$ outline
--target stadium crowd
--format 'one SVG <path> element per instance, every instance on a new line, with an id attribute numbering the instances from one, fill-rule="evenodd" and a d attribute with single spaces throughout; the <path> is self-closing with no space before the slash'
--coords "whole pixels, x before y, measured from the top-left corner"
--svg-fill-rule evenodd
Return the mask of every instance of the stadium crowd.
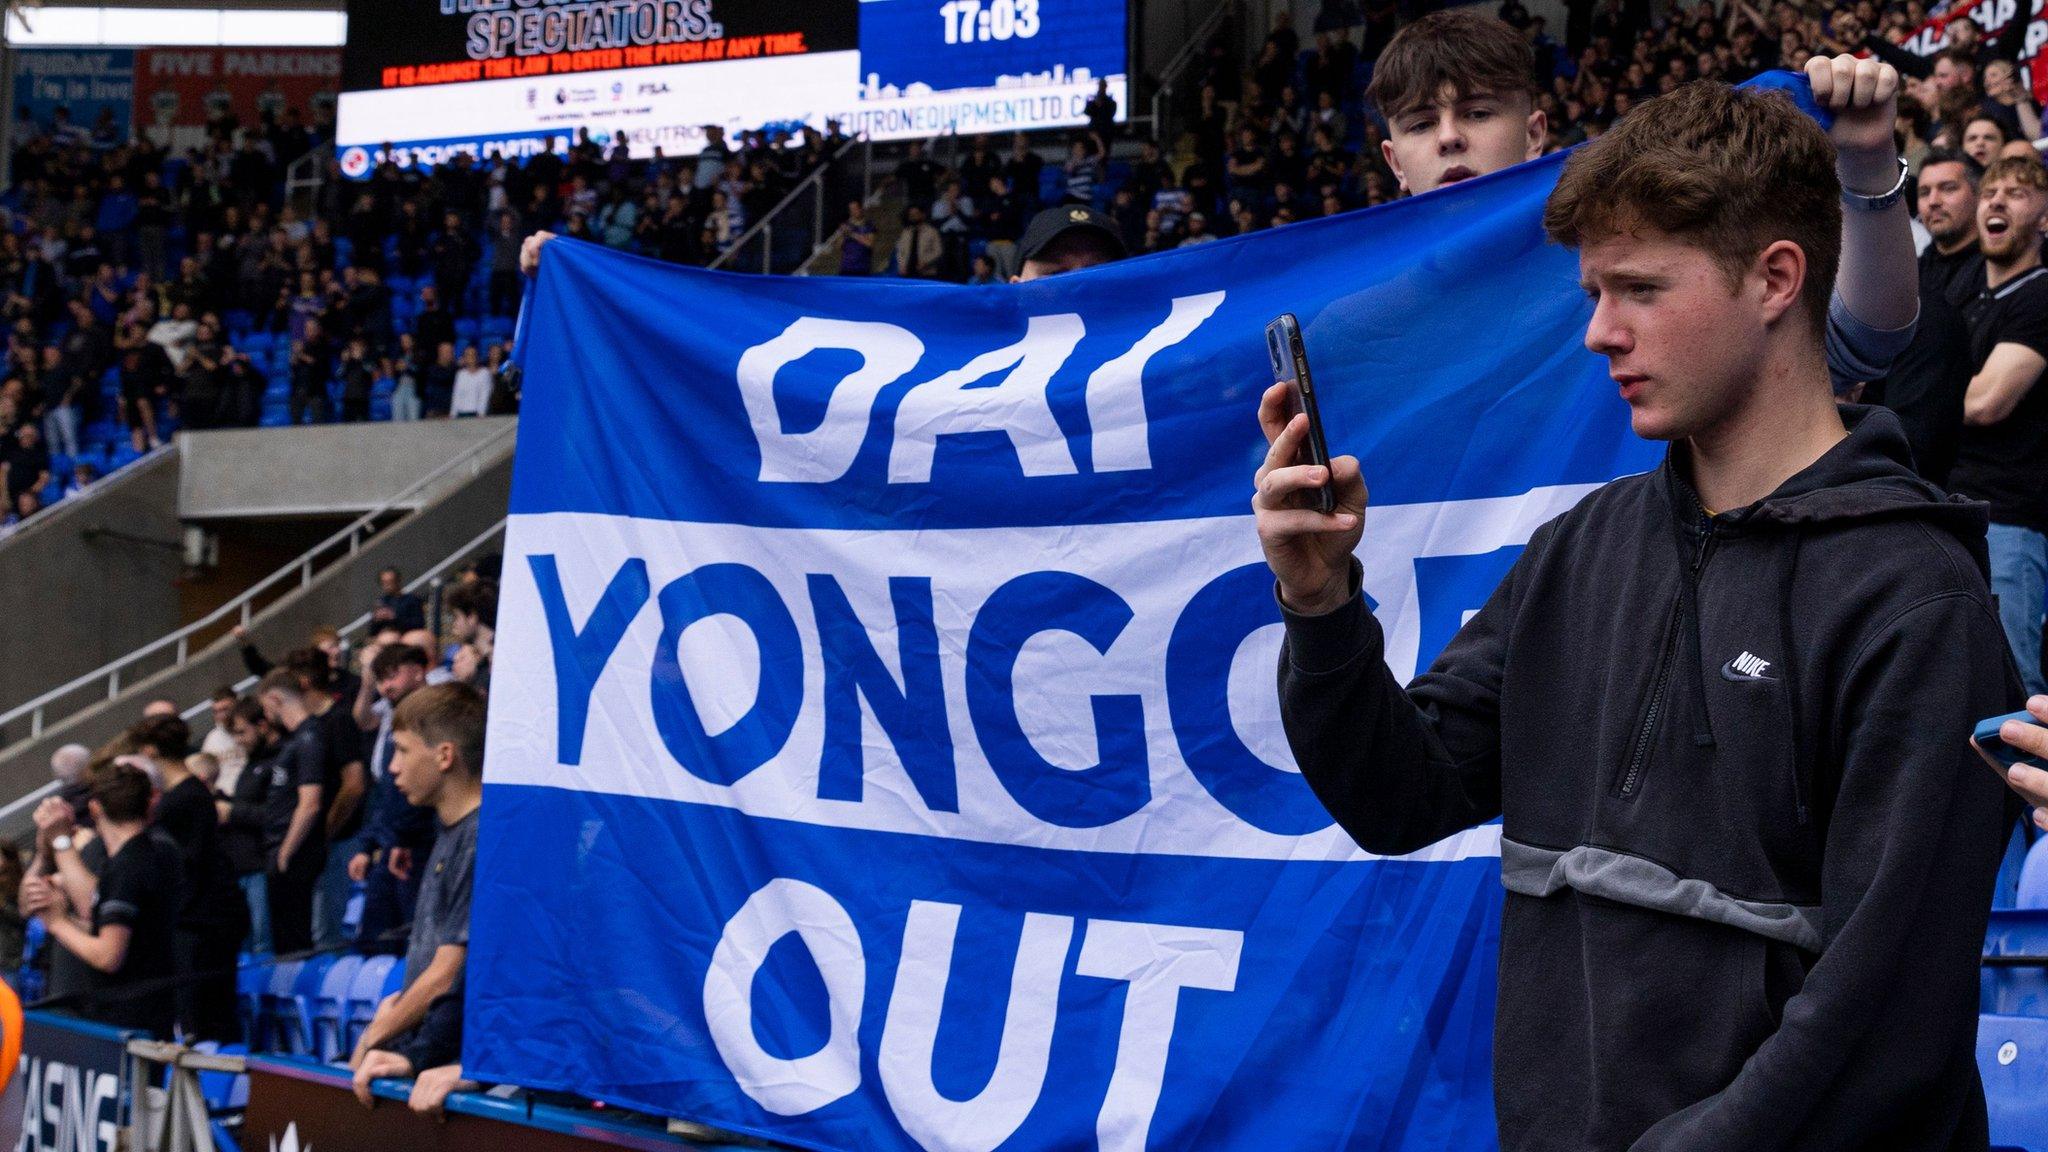
<path id="1" fill-rule="evenodd" d="M 324 122 L 218 123 L 211 147 L 172 157 L 152 144 L 40 125 L 15 153 L 0 260 L 8 336 L 0 392 L 0 449 L 10 525 L 159 444 L 173 429 L 516 412 L 519 382 L 506 367 L 524 236 L 543 229 L 681 263 L 711 263 L 803 180 L 823 168 L 832 201 L 845 204 L 836 271 L 988 283 L 1016 276 L 1027 221 L 1048 204 L 1089 204 L 1107 215 L 1130 253 L 1161 251 L 1388 201 L 1403 193 L 1365 94 L 1373 59 L 1396 28 L 1394 5 L 1378 3 L 1316 30 L 1308 45 L 1283 17 L 1243 71 L 1222 35 L 1206 47 L 1194 116 L 1176 140 L 1122 141 L 1106 91 L 1058 160 L 1033 138 L 908 143 L 893 168 L 903 219 L 883 221 L 830 163 L 846 142 L 835 127 L 785 142 L 713 131 L 699 156 L 637 160 L 591 143 L 521 164 L 460 158 L 427 174 L 385 163 L 364 183 L 343 182 L 331 162 L 306 214 L 285 197 L 285 170 L 332 137 Z M 441 1094 L 459 1078 L 461 976 L 497 595 L 488 564 L 447 595 L 442 633 L 394 572 L 384 574 L 370 642 L 355 652 L 327 629 L 274 663 L 246 647 L 253 686 L 220 689 L 203 739 L 164 701 L 106 749 L 62 748 L 51 763 L 61 790 L 37 809 L 31 858 L 0 850 L 0 964 L 84 1016 L 167 1034 L 240 1040 L 233 981 L 238 954 L 355 947 L 404 953 L 405 978 L 349 1055 L 359 1080 L 430 1070 Z M 2041 118 L 2015 74 L 2016 36 L 1984 37 L 1965 19 L 1931 63 L 1892 47 L 1927 16 L 1923 4 L 1696 4 L 1655 16 L 1641 0 L 1574 2 L 1562 33 L 1508 0 L 1497 12 L 1530 45 L 1547 151 L 1600 135 L 1636 103 L 1699 77 L 1735 79 L 1825 53 L 1871 49 L 1908 75 L 1899 133 L 1928 246 L 1921 265 L 1924 358 L 1869 388 L 1902 412 L 1930 478 L 1947 479 L 1967 417 L 1961 393 L 1990 347 L 2015 342 L 2048 358 L 2048 279 L 2035 281 L 2048 184 L 2035 147 Z M 2015 463 L 2037 459 L 2048 415 L 2037 393 L 2002 440 Z M 2016 303 L 1975 310 L 1990 263 L 2002 285 L 2024 276 Z M 1978 211 L 1979 185 L 1997 185 L 2001 215 Z"/>
<path id="2" fill-rule="evenodd" d="M 321 628 L 274 665 L 251 643 L 241 646 L 251 679 L 212 694 L 209 729 L 198 740 L 174 701 L 154 701 L 119 738 L 99 750 L 68 744 L 51 756 L 55 790 L 37 806 L 31 858 L 10 846 L 0 856 L 14 904 L 0 920 L 0 960 L 25 996 L 100 1022 L 193 1040 L 242 1043 L 246 1022 L 237 1002 L 237 968 L 251 954 L 299 955 L 346 950 L 403 956 L 398 988 L 383 1000 L 345 1055 L 366 1098 L 370 1079 L 444 1070 L 423 1081 L 443 1098 L 460 1080 L 461 995 L 496 605 L 496 557 L 473 563 L 438 603 L 442 631 L 430 629 L 428 607 L 391 568 L 381 573 L 366 646 L 353 652 L 333 628 Z"/>

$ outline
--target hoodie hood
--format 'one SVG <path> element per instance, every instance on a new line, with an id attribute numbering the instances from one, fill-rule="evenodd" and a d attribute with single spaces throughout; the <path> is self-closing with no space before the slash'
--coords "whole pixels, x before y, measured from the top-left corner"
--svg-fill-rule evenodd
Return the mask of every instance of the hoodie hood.
<path id="1" fill-rule="evenodd" d="M 1673 515 L 1673 540 L 1683 565 L 1694 575 L 1680 580 L 1679 620 L 1686 656 L 1683 692 L 1694 745 L 1704 748 L 1716 746 L 1701 664 L 1701 620 L 1696 587 L 1697 574 L 1716 537 L 1728 538 L 1778 533 L 1790 538 L 1773 550 L 1762 582 L 1776 591 L 1779 651 L 1792 652 L 1794 591 L 1807 536 L 1852 524 L 1894 519 L 1920 520 L 1954 538 L 1988 582 L 1988 505 L 1946 493 L 1913 472 L 1911 449 L 1895 414 L 1876 406 L 1838 405 L 1848 436 L 1759 502 L 1709 518 L 1679 463 L 1676 443 L 1667 454 L 1663 470 Z M 1797 787 L 1799 823 L 1808 823 L 1810 782 L 1802 777 Z M 1793 748 L 1793 762 L 1804 764 L 1803 748 Z"/>
<path id="2" fill-rule="evenodd" d="M 1717 516 L 1716 530 L 1727 533 L 1761 532 L 1776 529 L 1808 530 L 1816 526 L 1889 519 L 1916 519 L 1937 527 L 1961 542 L 1988 579 L 1989 570 L 1986 534 L 1989 523 L 1988 504 L 1949 493 L 1915 473 L 1910 445 L 1894 412 L 1878 406 L 1843 404 L 1837 406 L 1849 435 L 1758 503 Z M 1697 498 L 1675 462 L 1676 444 L 1666 458 L 1665 469 L 1686 499 L 1674 501 L 1682 521 L 1700 514 Z"/>

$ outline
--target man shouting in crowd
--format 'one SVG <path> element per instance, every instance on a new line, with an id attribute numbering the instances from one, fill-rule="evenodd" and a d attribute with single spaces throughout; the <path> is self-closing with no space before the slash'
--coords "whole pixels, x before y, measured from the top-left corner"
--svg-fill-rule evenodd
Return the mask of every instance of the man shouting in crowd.
<path id="1" fill-rule="evenodd" d="M 1536 532 L 1510 573 L 1429 670 L 1403 689 L 1384 665 L 1385 635 L 1360 593 L 1367 488 L 1354 457 L 1321 468 L 1297 463 L 1307 427 L 1276 386 L 1259 411 L 1272 444 L 1252 503 L 1287 625 L 1279 676 L 1283 722 L 1304 776 L 1347 833 L 1370 852 L 1402 855 L 1500 815 L 1505 899 L 1495 1040 L 1496 1106 L 1503 1148 L 1550 1150 L 1985 1149 L 1989 1135 L 1974 1053 L 1979 955 L 2010 797 L 1965 743 L 1976 719 L 2013 708 L 2019 685 L 1986 585 L 1986 512 L 1915 477 L 1898 421 L 1885 410 L 1835 404 L 1823 338 L 1842 242 L 1843 189 L 1829 136 L 1782 95 L 1701 82 L 1645 103 L 1569 161 L 1545 211 L 1546 230 L 1579 253 L 1582 284 L 1594 303 L 1584 343 L 1607 362 L 1638 436 L 1670 444 L 1660 469 L 1612 482 Z M 1338 511 L 1317 513 L 1303 497 L 1329 482 Z"/>

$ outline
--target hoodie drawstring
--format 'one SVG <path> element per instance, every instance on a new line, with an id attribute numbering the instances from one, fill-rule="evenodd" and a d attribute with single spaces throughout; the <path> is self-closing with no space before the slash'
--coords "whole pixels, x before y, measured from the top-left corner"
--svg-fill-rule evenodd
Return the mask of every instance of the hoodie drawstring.
<path id="1" fill-rule="evenodd" d="M 1810 788 L 1802 746 L 1800 717 L 1801 713 L 1797 675 L 1798 665 L 1793 659 L 1792 597 L 1805 534 L 1803 525 L 1792 523 L 1789 553 L 1783 562 L 1778 597 L 1779 642 L 1780 646 L 1779 666 L 1792 722 L 1788 724 L 1797 822 L 1802 827 L 1811 823 Z"/>

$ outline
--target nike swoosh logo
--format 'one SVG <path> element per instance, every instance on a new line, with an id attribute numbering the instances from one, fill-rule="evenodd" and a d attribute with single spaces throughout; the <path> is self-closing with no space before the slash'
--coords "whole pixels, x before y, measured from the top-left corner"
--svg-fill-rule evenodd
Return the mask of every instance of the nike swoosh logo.
<path id="1" fill-rule="evenodd" d="M 1738 682 L 1776 681 L 1778 677 L 1745 673 L 1735 670 L 1733 659 L 1722 666 L 1721 675 L 1729 681 Z"/>

